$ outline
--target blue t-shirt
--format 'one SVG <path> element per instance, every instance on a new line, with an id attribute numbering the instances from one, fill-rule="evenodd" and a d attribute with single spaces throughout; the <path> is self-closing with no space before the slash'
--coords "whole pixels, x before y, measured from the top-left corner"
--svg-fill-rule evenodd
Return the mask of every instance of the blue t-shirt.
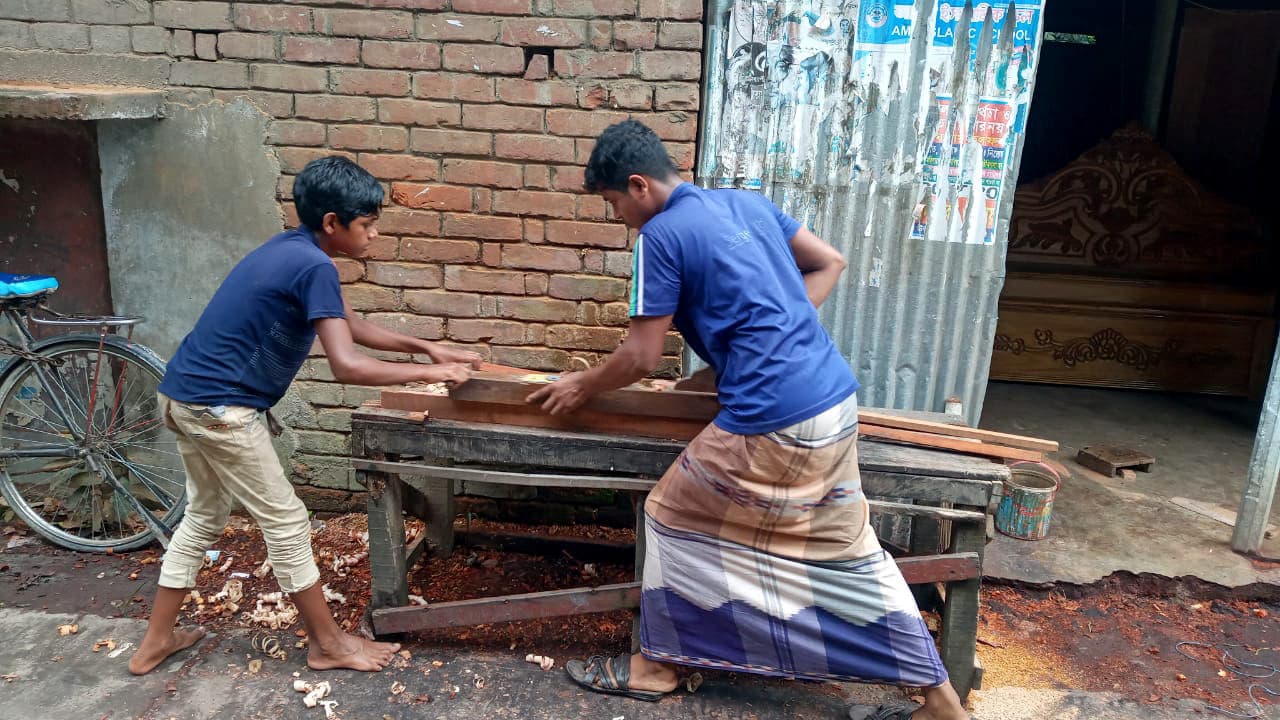
<path id="1" fill-rule="evenodd" d="M 225 279 L 169 363 L 159 391 L 177 401 L 205 405 L 231 405 L 265 409 L 278 403 L 307 357 L 315 341 L 314 319 L 345 317 L 338 272 L 331 259 L 319 247 L 311 231 L 301 228 L 278 234 L 242 259 Z"/>
<path id="2" fill-rule="evenodd" d="M 859 388 L 854 374 L 820 323 L 790 249 L 790 242 L 801 226 L 758 193 L 732 190 L 707 191 L 685 182 L 673 192 L 662 211 L 643 226 L 635 246 L 630 315 L 635 318 L 674 315 L 674 323 L 692 350 L 716 371 L 721 411 L 714 422 L 725 431 L 747 435 L 771 432 L 812 417 L 840 403 Z"/>

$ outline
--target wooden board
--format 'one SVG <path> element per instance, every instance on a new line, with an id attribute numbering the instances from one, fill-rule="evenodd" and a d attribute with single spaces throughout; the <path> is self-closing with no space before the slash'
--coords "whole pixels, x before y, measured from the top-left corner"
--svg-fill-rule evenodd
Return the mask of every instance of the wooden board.
<path id="1" fill-rule="evenodd" d="M 955 425 L 922 420 L 886 413 L 859 409 L 859 422 L 885 427 L 931 433 L 955 437 L 968 438 L 1018 448 L 1047 452 L 1056 452 L 1059 448 L 1058 442 L 973 428 L 963 425 Z"/>
<path id="2" fill-rule="evenodd" d="M 1044 458 L 1040 452 L 991 444 L 970 439 L 953 437 L 860 423 L 858 432 L 862 436 L 907 443 L 920 446 L 1003 460 L 1021 460 L 1040 463 Z"/>
<path id="3" fill-rule="evenodd" d="M 650 389 L 634 385 L 629 387 L 601 393 L 587 402 L 583 409 L 602 413 L 699 420 L 704 425 L 712 420 L 719 411 L 720 407 L 715 395 L 710 393 Z M 546 383 L 481 372 L 475 374 L 468 382 L 450 391 L 449 396 L 455 400 L 467 402 L 525 406 L 529 395 Z M 531 377 L 539 377 L 536 373 L 525 373 Z"/>

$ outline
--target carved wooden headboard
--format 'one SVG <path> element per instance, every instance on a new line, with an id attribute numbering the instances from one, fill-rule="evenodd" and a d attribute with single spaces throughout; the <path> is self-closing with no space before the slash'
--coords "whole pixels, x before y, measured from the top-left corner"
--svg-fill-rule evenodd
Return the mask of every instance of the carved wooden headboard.
<path id="1" fill-rule="evenodd" d="M 1049 177 L 1024 185 L 1017 190 L 1012 218 L 1008 263 L 1010 270 L 1035 271 L 1161 279 L 1193 279 L 1199 281 L 1267 282 L 1264 269 L 1270 266 L 1260 223 L 1245 209 L 1226 202 L 1198 184 L 1141 127 L 1131 126 L 1121 129 Z"/>

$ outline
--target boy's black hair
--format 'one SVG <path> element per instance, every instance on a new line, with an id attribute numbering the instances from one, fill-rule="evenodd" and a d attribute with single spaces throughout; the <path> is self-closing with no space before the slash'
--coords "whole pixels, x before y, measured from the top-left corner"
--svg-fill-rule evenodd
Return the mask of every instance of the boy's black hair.
<path id="1" fill-rule="evenodd" d="M 585 187 L 588 192 L 598 193 L 604 190 L 627 191 L 630 175 L 642 175 L 661 180 L 665 180 L 678 174 L 678 170 L 658 136 L 648 127 L 636 120 L 627 120 L 607 127 L 597 140 L 585 170 Z"/>
<path id="2" fill-rule="evenodd" d="M 341 156 L 327 156 L 310 161 L 294 180 L 293 195 L 298 215 L 302 223 L 312 230 L 319 230 L 327 213 L 334 212 L 343 226 L 348 226 L 355 218 L 378 215 L 384 195 L 383 189 L 373 175 L 350 160 Z"/>

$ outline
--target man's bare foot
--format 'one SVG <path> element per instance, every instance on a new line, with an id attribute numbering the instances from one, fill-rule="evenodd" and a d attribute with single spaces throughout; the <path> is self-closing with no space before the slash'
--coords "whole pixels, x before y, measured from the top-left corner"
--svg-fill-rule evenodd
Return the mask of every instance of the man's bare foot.
<path id="1" fill-rule="evenodd" d="M 370 672 L 380 671 L 390 664 L 393 656 L 400 648 L 399 643 L 380 643 L 344 633 L 340 638 L 330 643 L 319 644 L 313 640 L 308 656 L 308 665 L 312 670 L 346 669 Z"/>
<path id="2" fill-rule="evenodd" d="M 170 656 L 193 645 L 206 635 L 206 631 L 202 626 L 189 629 L 174 628 L 166 638 L 161 642 L 150 644 L 144 639 L 140 647 L 131 657 L 129 664 L 129 671 L 136 675 L 142 675 L 148 673 Z"/>
<path id="3" fill-rule="evenodd" d="M 674 667 L 670 665 L 649 660 L 642 655 L 638 653 L 631 656 L 629 681 L 628 685 L 629 689 L 661 692 L 665 693 L 674 691 L 678 685 L 678 677 Z"/>

